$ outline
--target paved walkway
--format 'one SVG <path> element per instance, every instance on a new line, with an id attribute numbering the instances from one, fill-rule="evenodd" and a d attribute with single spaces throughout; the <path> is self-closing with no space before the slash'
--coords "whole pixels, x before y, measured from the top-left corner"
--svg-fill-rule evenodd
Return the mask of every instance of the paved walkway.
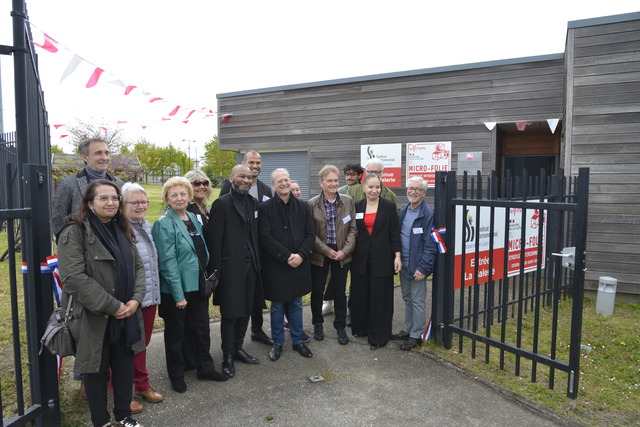
<path id="1" fill-rule="evenodd" d="M 547 426 L 574 424 L 497 388 L 485 385 L 456 370 L 417 352 L 399 351 L 399 342 L 391 341 L 386 347 L 375 351 L 370 350 L 365 338 L 353 338 L 347 330 L 351 341 L 346 347 L 339 345 L 332 324 L 333 316 L 325 316 L 325 340 L 321 342 L 312 341 L 309 346 L 315 356 L 305 359 L 292 350 L 288 333 L 280 360 L 272 363 L 268 358 L 269 346 L 245 339 L 245 350 L 260 359 L 260 365 L 236 364 L 236 377 L 222 383 L 196 380 L 194 371 L 188 372 L 185 379 L 189 390 L 184 395 L 174 392 L 166 375 L 162 332 L 155 332 L 150 345 L 148 365 L 153 386 L 167 397 L 159 404 L 144 403 L 145 410 L 134 417 L 145 426 L 324 426 Z M 218 322 L 212 324 L 212 355 L 219 371 L 222 356 Z M 394 331 L 402 329 L 404 311 L 399 288 L 395 290 Z M 310 308 L 305 306 L 305 331 L 311 332 Z M 308 378 L 317 375 L 324 377 L 324 381 L 313 383 Z M 265 329 L 269 326 L 268 316 L 265 312 Z"/>

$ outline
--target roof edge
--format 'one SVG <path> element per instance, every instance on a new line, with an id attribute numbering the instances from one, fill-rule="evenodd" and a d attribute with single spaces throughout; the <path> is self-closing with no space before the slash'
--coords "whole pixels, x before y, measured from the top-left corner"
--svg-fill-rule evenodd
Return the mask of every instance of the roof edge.
<path id="1" fill-rule="evenodd" d="M 570 21 L 568 23 L 568 29 L 572 29 L 590 26 L 594 26 L 601 25 L 617 23 L 635 20 L 640 20 L 640 12 L 633 12 L 631 13 L 621 14 L 602 17 L 584 19 L 580 20 Z"/>
<path id="2" fill-rule="evenodd" d="M 370 75 L 313 82 L 271 87 L 259 89 L 239 91 L 217 94 L 215 98 L 220 99 L 238 96 L 259 94 L 280 91 L 300 89 L 351 83 L 364 82 L 374 80 L 405 77 L 456 71 L 507 65 L 537 62 L 564 59 L 564 53 L 535 56 L 471 63 L 449 66 L 445 66 L 396 72 Z"/>

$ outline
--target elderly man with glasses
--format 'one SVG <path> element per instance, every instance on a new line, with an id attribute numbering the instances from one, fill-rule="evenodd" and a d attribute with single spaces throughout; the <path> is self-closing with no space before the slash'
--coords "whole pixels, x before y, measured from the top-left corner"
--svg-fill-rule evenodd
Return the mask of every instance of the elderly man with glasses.
<path id="1" fill-rule="evenodd" d="M 381 193 L 380 197 L 392 201 L 397 205 L 397 196 L 390 189 L 386 187 L 382 181 L 382 179 L 384 168 L 381 161 L 376 158 L 372 158 L 367 161 L 366 170 L 366 174 L 375 174 L 381 181 Z M 354 201 L 354 203 L 365 199 L 364 189 L 362 184 L 356 184 L 349 187 L 346 194 L 352 197 Z"/>
<path id="2" fill-rule="evenodd" d="M 405 325 L 403 330 L 392 335 L 393 340 L 404 340 L 401 350 L 411 350 L 422 343 L 422 335 L 426 327 L 426 279 L 432 273 L 435 260 L 437 247 L 430 235 L 433 224 L 434 212 L 425 199 L 428 184 L 420 177 L 411 177 L 407 183 L 407 195 L 409 202 L 402 209 L 399 215 L 401 246 L 401 255 L 402 267 L 400 273 L 400 278 L 402 294 L 405 305 Z"/>

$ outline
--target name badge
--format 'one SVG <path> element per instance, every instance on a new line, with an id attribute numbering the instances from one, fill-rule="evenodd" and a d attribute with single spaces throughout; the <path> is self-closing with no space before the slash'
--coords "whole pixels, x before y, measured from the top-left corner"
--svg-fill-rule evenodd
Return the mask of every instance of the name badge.
<path id="1" fill-rule="evenodd" d="M 205 225 L 203 223 L 202 216 L 201 214 L 196 214 L 196 216 L 201 225 Z"/>
<path id="2" fill-rule="evenodd" d="M 351 221 L 351 217 L 352 216 L 348 215 L 347 216 L 343 218 L 343 223 L 346 224 Z"/>
<path id="3" fill-rule="evenodd" d="M 262 200 L 262 202 L 268 201 L 271 198 L 265 195 L 263 195 Z M 257 214 L 256 212 L 256 216 L 257 218 Z"/>
<path id="4" fill-rule="evenodd" d="M 255 211 L 254 214 L 254 218 L 258 218 L 258 211 Z"/>
<path id="5" fill-rule="evenodd" d="M 361 219 L 365 218 L 364 217 L 364 213 L 362 212 L 358 213 L 356 213 L 356 220 Z"/>
<path id="6" fill-rule="evenodd" d="M 415 227 L 417 228 L 413 228 L 413 233 L 416 234 L 423 234 L 423 228 L 421 227 Z"/>

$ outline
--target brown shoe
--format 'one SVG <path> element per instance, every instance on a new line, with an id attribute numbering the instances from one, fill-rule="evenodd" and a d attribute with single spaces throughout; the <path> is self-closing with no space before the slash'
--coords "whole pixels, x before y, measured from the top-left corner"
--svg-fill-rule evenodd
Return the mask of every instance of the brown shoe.
<path id="1" fill-rule="evenodd" d="M 164 400 L 164 396 L 158 393 L 154 390 L 151 388 L 148 389 L 143 391 L 137 392 L 135 392 L 135 394 L 150 403 L 158 403 Z"/>
<path id="2" fill-rule="evenodd" d="M 142 403 L 141 403 L 134 399 L 132 399 L 131 402 L 130 407 L 132 415 L 133 414 L 137 414 L 143 411 L 144 407 L 143 407 Z"/>

